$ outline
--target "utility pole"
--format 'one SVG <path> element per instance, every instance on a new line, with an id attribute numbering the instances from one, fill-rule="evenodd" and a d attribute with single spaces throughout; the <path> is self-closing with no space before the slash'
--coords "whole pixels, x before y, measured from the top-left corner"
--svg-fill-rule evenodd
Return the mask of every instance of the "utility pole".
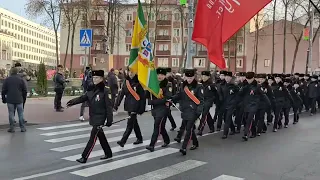
<path id="1" fill-rule="evenodd" d="M 312 50 L 313 42 L 312 44 L 313 38 L 313 29 L 314 13 L 312 6 L 311 8 L 311 3 L 309 6 L 310 25 L 309 32 L 309 47 L 307 51 L 308 51 L 307 54 L 308 54 L 307 59 L 307 68 L 306 70 L 308 74 L 311 74 L 312 72 Z"/>
<path id="2" fill-rule="evenodd" d="M 187 53 L 186 65 L 185 68 L 188 69 L 192 69 L 193 67 L 193 57 L 195 54 L 195 49 L 192 41 L 192 37 L 194 21 L 194 0 L 189 0 L 188 9 L 188 21 L 189 19 L 188 26 L 188 30 Z"/>

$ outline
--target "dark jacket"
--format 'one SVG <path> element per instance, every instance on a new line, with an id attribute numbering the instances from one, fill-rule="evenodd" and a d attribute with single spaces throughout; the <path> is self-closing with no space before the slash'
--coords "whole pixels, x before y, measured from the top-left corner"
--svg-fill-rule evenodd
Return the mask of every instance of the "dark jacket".
<path id="1" fill-rule="evenodd" d="M 225 80 L 217 79 L 215 84 L 216 86 L 217 91 L 218 89 L 218 95 L 219 97 L 216 101 L 216 105 L 219 106 L 224 102 L 222 101 L 223 99 L 221 92 L 220 93 L 219 89 L 222 89 L 220 88 L 226 84 L 226 81 Z"/>
<path id="2" fill-rule="evenodd" d="M 301 107 L 301 106 L 303 102 L 303 101 L 300 96 L 301 93 L 299 88 L 294 88 L 294 87 L 290 85 L 287 87 L 290 93 L 293 100 L 292 105 L 292 107 L 296 109 Z"/>
<path id="3" fill-rule="evenodd" d="M 260 85 L 260 88 L 263 94 L 264 94 L 268 97 L 269 101 L 269 102 L 265 100 L 265 97 L 261 96 L 260 99 L 260 101 L 258 109 L 266 109 L 270 108 L 270 102 L 273 107 L 275 103 L 275 98 L 271 88 L 266 80 L 265 82 Z"/>
<path id="4" fill-rule="evenodd" d="M 152 106 L 152 111 L 151 109 L 152 116 L 157 117 L 166 117 L 169 111 L 170 107 L 167 101 L 167 100 L 171 98 L 173 94 L 173 88 L 171 82 L 170 82 L 166 79 L 165 79 L 159 83 L 160 87 L 163 93 L 163 97 L 162 98 L 158 98 L 154 96 L 155 95 L 150 96 L 151 92 L 147 92 L 148 104 Z"/>
<path id="5" fill-rule="evenodd" d="M 212 107 L 214 102 L 218 99 L 218 94 L 215 86 L 211 78 L 209 79 L 205 82 L 201 81 L 202 85 L 203 85 L 204 97 L 204 106 L 208 108 Z"/>
<path id="6" fill-rule="evenodd" d="M 258 85 L 256 80 L 252 80 L 254 81 L 250 84 L 248 84 L 244 87 L 243 87 L 239 93 L 239 97 L 240 99 L 242 98 L 243 100 L 244 112 L 255 112 L 258 110 L 261 98 L 262 100 L 266 102 L 268 106 L 272 106 L 271 105 L 270 101 L 266 95 L 266 94 L 261 91 L 261 86 Z"/>
<path id="7" fill-rule="evenodd" d="M 77 98 L 70 100 L 68 104 L 72 105 L 79 104 L 85 102 L 87 102 L 89 107 L 89 112 L 90 122 L 89 120 L 90 125 L 95 126 L 100 126 L 105 124 L 105 120 L 107 120 L 107 122 L 111 124 L 113 121 L 113 114 L 111 98 L 111 94 L 109 89 L 103 82 L 98 84 L 97 84 L 92 91 L 88 91 L 83 95 Z"/>
<path id="8" fill-rule="evenodd" d="M 91 90 L 93 89 L 91 88 L 94 88 L 92 73 L 93 72 L 89 69 L 85 71 L 84 76 L 82 82 L 82 86 L 85 92 Z"/>
<path id="9" fill-rule="evenodd" d="M 172 85 L 171 84 L 172 88 L 172 93 L 173 95 L 176 94 L 176 93 L 178 89 L 178 85 L 179 85 L 177 80 L 172 76 L 168 77 L 167 79 Z"/>
<path id="10" fill-rule="evenodd" d="M 283 82 L 276 83 L 274 82 L 271 86 L 271 88 L 273 92 L 275 99 L 275 103 L 273 108 L 277 108 L 280 107 L 278 108 L 284 107 L 285 103 L 286 103 L 286 99 L 287 99 L 291 98 L 289 97 L 290 95 L 288 90 L 283 84 Z"/>
<path id="11" fill-rule="evenodd" d="M 225 82 L 219 85 L 217 91 L 219 95 L 219 100 L 222 110 L 231 110 L 235 108 L 237 103 L 237 93 L 239 92 L 239 88 L 234 84 L 232 83 L 228 83 L 224 81 Z"/>
<path id="12" fill-rule="evenodd" d="M 113 72 L 110 72 L 109 71 L 107 80 L 108 84 L 109 88 L 110 86 L 111 92 L 113 95 L 118 94 L 118 84 L 117 79 L 114 73 Z"/>
<path id="13" fill-rule="evenodd" d="M 239 89 L 239 91 L 243 89 L 242 88 L 246 86 L 247 84 L 248 86 L 248 84 L 247 80 L 242 81 L 244 82 L 239 82 L 237 85 Z M 237 108 L 239 108 L 243 109 L 243 101 L 238 101 Z"/>
<path id="14" fill-rule="evenodd" d="M 172 97 L 173 102 L 179 102 L 181 113 L 181 118 L 184 120 L 195 120 L 201 115 L 203 111 L 204 103 L 203 88 L 201 84 L 200 84 L 195 80 L 190 84 L 188 84 L 186 80 L 183 82 L 180 89 L 177 94 Z M 200 104 L 198 105 L 191 99 L 189 97 L 186 93 L 184 89 L 186 86 L 192 94 L 193 93 L 196 98 L 200 101 Z"/>
<path id="15" fill-rule="evenodd" d="M 65 79 L 63 75 L 59 73 L 56 73 L 53 80 L 55 84 L 55 89 L 65 89 L 65 83 L 66 83 Z"/>
<path id="16" fill-rule="evenodd" d="M 318 84 L 318 82 L 316 81 L 311 81 L 308 86 L 307 89 L 307 93 L 309 98 L 317 98 L 318 96 L 318 87 L 319 89 Z"/>
<path id="17" fill-rule="evenodd" d="M 134 91 L 139 95 L 140 99 L 141 100 L 136 100 L 132 94 L 130 92 L 125 81 L 123 87 L 119 93 L 118 97 L 117 97 L 115 105 L 115 108 L 116 110 L 121 103 L 125 95 L 124 108 L 124 110 L 130 113 L 135 112 L 133 113 L 143 114 L 145 110 L 146 100 L 145 92 L 138 80 L 137 74 L 132 80 L 129 76 L 127 76 L 126 81 L 128 81 Z"/>
<path id="18" fill-rule="evenodd" d="M 3 102 L 5 102 L 11 104 L 19 104 L 23 103 L 27 95 L 27 88 L 25 83 L 23 79 L 17 74 L 13 75 L 12 75 L 5 79 L 5 80 L 2 87 L 2 96 Z"/>

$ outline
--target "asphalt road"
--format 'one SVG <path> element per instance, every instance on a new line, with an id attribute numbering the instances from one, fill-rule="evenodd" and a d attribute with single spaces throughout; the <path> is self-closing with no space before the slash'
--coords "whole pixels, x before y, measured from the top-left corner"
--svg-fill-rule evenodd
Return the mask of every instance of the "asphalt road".
<path id="1" fill-rule="evenodd" d="M 80 180 L 84 179 L 97 180 L 159 180 L 163 179 L 172 180 L 300 180 L 320 180 L 320 126 L 319 115 L 311 116 L 303 115 L 298 125 L 292 125 L 292 116 L 289 129 L 281 129 L 277 133 L 269 132 L 247 142 L 242 142 L 241 135 L 231 136 L 225 140 L 221 139 L 221 132 L 211 134 L 199 137 L 200 147 L 194 151 L 188 151 L 188 155 L 182 156 L 178 151 L 181 144 L 173 143 L 167 148 L 158 147 L 155 151 L 151 153 L 144 149 L 150 140 L 153 124 L 153 120 L 149 113 L 138 118 L 144 137 L 144 145 L 131 145 L 135 140 L 134 133 L 123 149 L 119 148 L 116 143 L 122 135 L 127 122 L 120 123 L 115 126 L 106 129 L 107 137 L 114 152 L 112 160 L 102 161 L 98 159 L 102 155 L 100 145 L 96 145 L 86 165 L 79 164 L 74 160 L 79 158 L 90 133 L 90 126 L 85 123 L 76 122 L 58 123 L 42 126 L 30 126 L 25 134 L 18 131 L 14 134 L 10 134 L 5 131 L 0 131 L 0 180 L 14 179 L 19 180 L 29 179 L 50 180 Z M 180 124 L 179 112 L 173 111 L 177 124 Z M 177 131 L 168 132 L 172 140 L 175 136 Z M 169 122 L 167 122 L 168 130 L 170 127 Z M 161 141 L 156 145 L 162 145 Z"/>

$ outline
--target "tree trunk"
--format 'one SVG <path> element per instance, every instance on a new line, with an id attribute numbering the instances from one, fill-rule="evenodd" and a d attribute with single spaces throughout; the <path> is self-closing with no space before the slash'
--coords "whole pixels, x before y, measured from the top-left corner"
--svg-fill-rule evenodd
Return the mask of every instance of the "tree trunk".
<path id="1" fill-rule="evenodd" d="M 271 74 L 275 73 L 274 72 L 274 68 L 275 56 L 275 29 L 276 13 L 276 6 L 277 0 L 274 0 L 273 13 L 273 23 L 272 27 L 273 25 L 272 36 L 272 53 L 271 68 Z"/>
<path id="2" fill-rule="evenodd" d="M 69 70 L 70 74 L 70 78 L 71 77 L 73 65 L 73 61 L 74 47 L 74 38 L 75 34 L 76 24 L 73 24 L 72 30 L 71 41 L 71 51 L 70 56 L 71 54 L 70 65 L 70 72 Z"/>
<path id="3" fill-rule="evenodd" d="M 65 55 L 63 65 L 63 67 L 66 67 L 66 63 L 68 52 L 70 40 L 71 27 L 70 18 L 68 21 L 68 32 L 67 41 Z"/>
<path id="4" fill-rule="evenodd" d="M 180 6 L 179 12 L 180 10 L 180 18 L 181 34 L 181 60 L 179 64 L 180 69 L 179 69 L 181 73 L 182 68 L 185 67 L 184 59 L 185 51 L 186 46 L 184 42 L 184 17 L 183 10 Z"/>
<path id="5" fill-rule="evenodd" d="M 58 29 L 55 28 L 54 30 L 55 36 L 56 50 L 55 48 L 56 52 L 56 65 L 58 66 L 60 64 L 59 61 L 59 48 L 58 33 Z"/>
<path id="6" fill-rule="evenodd" d="M 301 35 L 301 37 L 300 38 L 296 44 L 294 52 L 293 60 L 291 70 L 291 74 L 293 74 L 294 73 L 295 65 L 296 60 L 299 47 L 302 36 L 302 32 Z"/>
<path id="7" fill-rule="evenodd" d="M 288 4 L 286 4 L 285 7 L 285 16 L 284 20 L 283 35 L 283 42 L 284 40 L 283 45 L 283 73 L 286 73 L 286 40 L 287 24 L 287 18 Z"/>

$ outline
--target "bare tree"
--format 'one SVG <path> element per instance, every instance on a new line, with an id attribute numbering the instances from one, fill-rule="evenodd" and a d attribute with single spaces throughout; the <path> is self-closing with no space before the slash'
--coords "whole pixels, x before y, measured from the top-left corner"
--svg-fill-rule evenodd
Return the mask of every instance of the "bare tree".
<path id="1" fill-rule="evenodd" d="M 287 24 L 288 14 L 288 10 L 289 6 L 292 1 L 293 0 L 282 0 L 282 2 L 284 6 L 284 17 L 283 34 L 283 69 L 283 73 L 286 73 L 286 47 L 287 35 L 286 37 L 287 33 Z"/>
<path id="2" fill-rule="evenodd" d="M 271 74 L 275 73 L 274 72 L 274 68 L 275 56 L 275 30 L 276 14 L 277 0 L 273 0 L 273 16 L 272 20 L 273 22 L 272 27 L 273 25 L 272 29 L 273 27 L 272 34 L 272 53 L 271 68 Z"/>
<path id="3" fill-rule="evenodd" d="M 56 52 L 56 60 L 57 66 L 59 63 L 59 43 L 58 32 L 61 20 L 61 12 L 60 3 L 62 3 L 62 0 L 28 0 L 26 4 L 26 13 L 32 17 L 42 17 L 47 21 L 49 20 L 50 23 L 49 27 L 53 28 L 55 36 Z"/>

